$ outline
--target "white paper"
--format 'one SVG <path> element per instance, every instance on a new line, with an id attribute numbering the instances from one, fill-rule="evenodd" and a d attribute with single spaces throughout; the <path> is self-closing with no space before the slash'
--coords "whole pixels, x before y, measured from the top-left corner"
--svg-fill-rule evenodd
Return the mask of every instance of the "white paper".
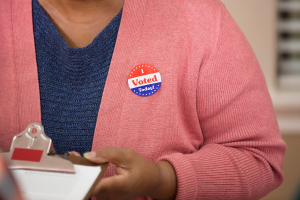
<path id="1" fill-rule="evenodd" d="M 26 200 L 82 200 L 86 195 L 101 171 L 101 167 L 74 165 L 76 173 L 72 174 L 49 172 L 45 172 L 25 170 L 11 170 L 14 175 Z"/>

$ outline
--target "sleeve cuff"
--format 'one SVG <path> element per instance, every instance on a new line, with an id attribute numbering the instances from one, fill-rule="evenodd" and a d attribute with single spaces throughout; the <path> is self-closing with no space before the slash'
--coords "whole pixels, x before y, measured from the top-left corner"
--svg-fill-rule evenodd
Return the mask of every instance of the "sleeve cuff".
<path id="1" fill-rule="evenodd" d="M 161 160 L 168 161 L 172 165 L 175 171 L 177 180 L 177 191 L 176 200 L 191 199 L 197 199 L 197 193 L 198 189 L 197 184 L 196 174 L 192 165 L 188 159 L 184 155 L 179 153 L 175 153 L 175 154 L 163 156 L 156 160 L 156 162 L 159 161 L 163 161 Z"/>

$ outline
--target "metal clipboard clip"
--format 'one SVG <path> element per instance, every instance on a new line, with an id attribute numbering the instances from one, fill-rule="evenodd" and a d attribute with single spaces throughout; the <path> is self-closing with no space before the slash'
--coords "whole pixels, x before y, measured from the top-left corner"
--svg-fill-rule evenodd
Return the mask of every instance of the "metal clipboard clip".
<path id="1" fill-rule="evenodd" d="M 70 173 L 75 174 L 75 170 L 72 162 L 68 160 L 63 159 L 51 156 L 48 155 L 51 145 L 52 140 L 44 134 L 44 129 L 42 125 L 38 123 L 31 123 L 21 134 L 14 136 L 11 146 L 10 151 L 2 154 L 9 160 L 9 169 L 20 169 L 40 171 L 56 172 L 65 173 Z"/>

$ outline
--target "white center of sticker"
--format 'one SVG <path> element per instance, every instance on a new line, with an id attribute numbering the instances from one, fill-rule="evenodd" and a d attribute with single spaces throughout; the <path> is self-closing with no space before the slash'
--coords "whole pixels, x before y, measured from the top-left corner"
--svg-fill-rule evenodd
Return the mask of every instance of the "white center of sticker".
<path id="1" fill-rule="evenodd" d="M 144 97 L 146 96 L 150 96 L 157 92 L 161 85 L 161 76 L 158 70 L 154 67 L 148 64 L 142 64 L 134 67 L 131 71 L 128 77 L 128 84 L 131 91 L 137 95 Z"/>

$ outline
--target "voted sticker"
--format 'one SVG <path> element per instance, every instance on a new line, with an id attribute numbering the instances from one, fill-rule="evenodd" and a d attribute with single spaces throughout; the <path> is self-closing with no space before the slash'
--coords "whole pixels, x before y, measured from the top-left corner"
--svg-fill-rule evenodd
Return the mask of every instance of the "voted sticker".
<path id="1" fill-rule="evenodd" d="M 128 84 L 132 92 L 138 95 L 143 97 L 150 96 L 157 92 L 161 85 L 161 76 L 158 70 L 154 67 L 150 65 L 146 64 L 142 64 L 134 67 L 131 71 L 128 77 Z"/>

